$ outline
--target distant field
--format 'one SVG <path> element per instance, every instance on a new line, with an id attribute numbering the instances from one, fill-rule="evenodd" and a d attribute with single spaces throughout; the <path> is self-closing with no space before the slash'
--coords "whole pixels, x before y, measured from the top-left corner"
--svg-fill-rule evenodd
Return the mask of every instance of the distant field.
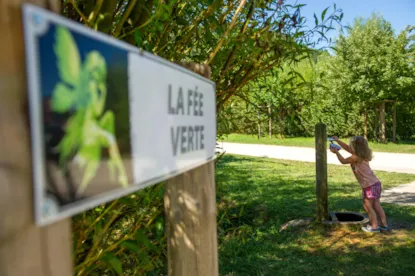
<path id="1" fill-rule="evenodd" d="M 286 146 L 309 147 L 314 147 L 315 143 L 314 138 L 310 137 L 287 138 L 281 139 L 277 138 L 261 137 L 259 140 L 256 135 L 235 134 L 231 134 L 220 141 L 229 142 L 239 143 L 258 144 L 264 144 Z M 415 140 L 410 141 L 400 141 L 397 143 L 390 143 L 384 144 L 372 142 L 369 142 L 371 149 L 376 152 L 408 153 L 415 154 Z M 343 141 L 348 142 L 349 138 L 348 136 L 347 138 L 343 138 Z"/>

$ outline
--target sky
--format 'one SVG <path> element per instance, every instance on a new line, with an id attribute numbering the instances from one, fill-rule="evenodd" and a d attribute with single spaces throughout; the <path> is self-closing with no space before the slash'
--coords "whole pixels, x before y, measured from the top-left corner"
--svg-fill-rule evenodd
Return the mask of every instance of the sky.
<path id="1" fill-rule="evenodd" d="M 336 2 L 337 8 L 342 9 L 344 14 L 342 22 L 343 25 L 351 24 L 356 17 L 361 16 L 366 18 L 370 16 L 373 12 L 381 14 L 388 21 L 392 24 L 396 34 L 405 29 L 407 25 L 415 25 L 415 0 L 289 0 L 290 3 L 308 4 L 301 9 L 301 15 L 306 17 L 311 26 L 314 26 L 314 20 L 313 13 L 316 13 L 319 19 L 321 18 L 321 13 L 326 7 L 331 6 Z M 335 38 L 339 35 L 337 30 L 333 30 L 328 33 L 327 37 Z M 333 11 L 332 6 L 327 13 L 328 15 L 330 10 Z"/>

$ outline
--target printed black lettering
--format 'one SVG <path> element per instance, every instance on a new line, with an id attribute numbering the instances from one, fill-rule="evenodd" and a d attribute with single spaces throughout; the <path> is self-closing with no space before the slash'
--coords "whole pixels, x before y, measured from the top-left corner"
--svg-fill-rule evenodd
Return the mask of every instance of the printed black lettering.
<path id="1" fill-rule="evenodd" d="M 198 150 L 199 148 L 199 126 L 195 126 L 195 130 L 196 134 L 195 137 L 196 135 L 196 143 L 195 143 L 196 145 L 195 150 Z"/>
<path id="2" fill-rule="evenodd" d="M 203 116 L 203 109 L 202 111 L 203 103 L 203 94 L 201 93 L 199 93 L 199 116 Z"/>
<path id="3" fill-rule="evenodd" d="M 179 137 L 180 127 L 176 127 L 176 133 L 175 135 L 174 127 L 171 127 L 171 140 L 173 152 L 173 156 L 176 156 L 177 154 L 177 149 Z"/>
<path id="4" fill-rule="evenodd" d="M 185 134 L 186 136 L 186 128 L 187 127 L 183 126 L 181 128 L 181 154 L 185 154 L 186 153 L 186 149 L 185 145 L 186 139 Z"/>
<path id="5" fill-rule="evenodd" d="M 174 108 L 172 108 L 171 104 L 172 94 L 171 96 L 172 92 L 172 88 L 171 84 L 169 84 L 168 89 L 168 114 L 175 114 L 175 112 Z"/>
<path id="6" fill-rule="evenodd" d="M 176 114 L 180 114 L 179 113 L 180 108 L 181 110 L 182 115 L 184 115 L 184 103 L 182 87 L 180 87 L 179 90 L 177 102 L 177 107 Z"/>
<path id="7" fill-rule="evenodd" d="M 192 101 L 191 99 L 193 92 L 193 91 L 189 89 L 188 92 L 188 104 L 187 104 L 188 106 L 187 111 L 187 115 L 190 115 L 190 106 L 192 105 Z"/>
<path id="8" fill-rule="evenodd" d="M 194 150 L 193 139 L 194 133 L 193 128 L 194 127 L 190 126 L 188 128 L 188 146 L 187 151 L 192 151 Z"/>
<path id="9" fill-rule="evenodd" d="M 198 94 L 196 89 L 197 89 L 197 86 L 195 90 L 194 93 L 193 105 L 194 109 L 194 116 L 198 116 L 198 112 L 197 108 L 198 104 Z"/>
<path id="10" fill-rule="evenodd" d="M 204 135 L 203 130 L 204 132 L 204 126 L 202 126 L 204 125 L 200 126 L 200 149 L 204 149 Z"/>

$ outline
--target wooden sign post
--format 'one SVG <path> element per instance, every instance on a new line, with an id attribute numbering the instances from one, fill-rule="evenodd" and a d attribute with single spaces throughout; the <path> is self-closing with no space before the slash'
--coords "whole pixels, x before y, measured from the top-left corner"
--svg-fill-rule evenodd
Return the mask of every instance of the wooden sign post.
<path id="1" fill-rule="evenodd" d="M 212 161 L 206 164 L 171 179 L 166 182 L 165 187 L 165 194 L 164 198 L 167 230 L 168 246 L 168 276 L 218 276 L 217 232 L 216 221 L 216 194 L 214 172 L 214 162 Z M 210 79 L 210 69 L 207 65 L 203 66 L 191 63 L 182 64 L 189 69 Z"/>
<path id="2" fill-rule="evenodd" d="M 0 275 L 72 276 L 71 235 L 70 217 L 115 199 L 166 180 L 166 206 L 169 243 L 169 275 L 217 275 L 216 204 L 213 162 L 216 142 L 216 106 L 215 85 L 210 79 L 210 69 L 205 66 L 195 66 L 197 74 L 175 64 L 108 36 L 97 32 L 25 1 L 4 0 L 0 4 L 0 32 L 4 41 L 0 45 L 0 267 Z M 47 0 L 37 2 L 56 7 L 57 1 Z"/>
<path id="3" fill-rule="evenodd" d="M 2 38 L 0 45 L 0 275 L 9 276 L 68 276 L 72 275 L 71 236 L 71 222 L 69 218 L 43 228 L 36 227 L 33 216 L 33 192 L 29 124 L 27 110 L 27 94 L 25 72 L 24 41 L 22 30 L 22 16 L 21 3 L 34 1 L 10 0 L 2 0 L 0 4 L 0 34 Z M 46 7 L 48 1 L 58 11 L 58 0 L 37 1 L 38 5 Z"/>
<path id="4" fill-rule="evenodd" d="M 326 124 L 318 123 L 315 128 L 315 139 L 316 161 L 316 193 L 317 215 L 317 221 L 322 221 L 328 219 L 328 196 L 327 173 L 327 143 Z"/>

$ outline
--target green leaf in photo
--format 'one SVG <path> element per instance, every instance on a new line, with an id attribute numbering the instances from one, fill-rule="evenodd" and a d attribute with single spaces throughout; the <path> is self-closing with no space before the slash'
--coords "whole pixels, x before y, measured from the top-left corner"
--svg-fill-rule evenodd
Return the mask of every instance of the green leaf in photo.
<path id="1" fill-rule="evenodd" d="M 59 73 L 61 79 L 65 82 L 73 86 L 77 84 L 80 72 L 81 60 L 79 52 L 74 39 L 71 34 L 69 30 L 63 27 L 57 27 L 56 34 L 56 42 L 54 46 L 54 50 L 57 58 L 57 66 Z"/>
<path id="2" fill-rule="evenodd" d="M 61 83 L 58 83 L 55 88 L 53 94 L 51 101 L 51 106 L 53 111 L 60 113 L 68 112 L 74 103 L 74 94 L 72 90 L 70 89 L 65 85 Z"/>

